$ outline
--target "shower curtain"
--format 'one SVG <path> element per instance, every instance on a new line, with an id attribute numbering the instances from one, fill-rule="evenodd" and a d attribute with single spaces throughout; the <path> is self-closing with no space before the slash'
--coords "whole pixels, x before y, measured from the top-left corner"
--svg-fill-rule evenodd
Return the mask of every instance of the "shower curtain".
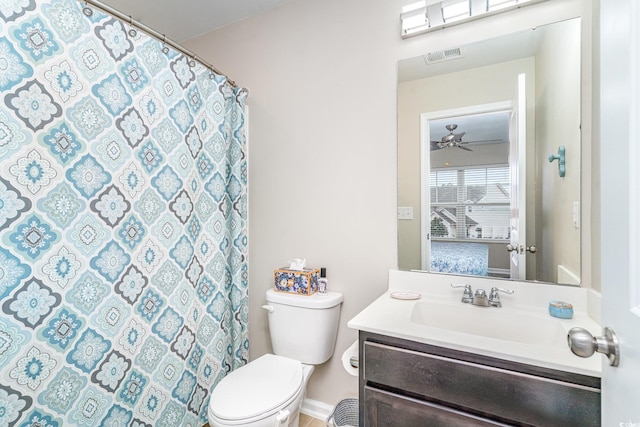
<path id="1" fill-rule="evenodd" d="M 95 10 L 90 14 L 78 0 L 0 0 L 0 323 L 0 426 L 203 426 L 211 389 L 230 371 L 248 362 L 247 304 L 247 168 L 244 106 L 246 91 L 231 87 L 225 78 L 141 33 L 132 31 L 128 24 Z"/>

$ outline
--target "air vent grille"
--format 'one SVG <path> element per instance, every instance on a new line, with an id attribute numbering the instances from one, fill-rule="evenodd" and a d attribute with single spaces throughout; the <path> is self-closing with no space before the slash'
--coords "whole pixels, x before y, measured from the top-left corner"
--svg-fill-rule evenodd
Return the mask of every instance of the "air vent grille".
<path id="1" fill-rule="evenodd" d="M 462 57 L 462 53 L 460 48 L 453 48 L 449 49 L 440 51 L 430 52 L 423 56 L 426 63 L 428 64 L 450 60 L 460 58 Z"/>

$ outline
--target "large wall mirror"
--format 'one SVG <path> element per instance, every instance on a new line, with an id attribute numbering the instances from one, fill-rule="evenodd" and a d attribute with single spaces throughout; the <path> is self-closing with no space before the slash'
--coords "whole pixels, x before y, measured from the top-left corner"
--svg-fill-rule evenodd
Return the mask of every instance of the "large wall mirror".
<path id="1" fill-rule="evenodd" d="M 580 240 L 581 192 L 581 21 L 575 18 L 464 46 L 458 46 L 400 61 L 398 67 L 398 193 L 399 269 L 580 285 L 581 279 L 581 244 Z"/>

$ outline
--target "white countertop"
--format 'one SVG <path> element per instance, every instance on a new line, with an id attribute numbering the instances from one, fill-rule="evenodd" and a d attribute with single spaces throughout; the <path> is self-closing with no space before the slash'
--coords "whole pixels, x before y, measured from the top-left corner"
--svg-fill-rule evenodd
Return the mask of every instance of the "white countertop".
<path id="1" fill-rule="evenodd" d="M 538 319 L 542 322 L 557 321 L 567 332 L 574 327 L 583 327 L 596 336 L 601 335 L 601 327 L 587 315 L 587 292 L 584 288 L 524 282 L 508 281 L 474 277 L 460 277 L 418 272 L 407 272 L 391 270 L 389 277 L 389 288 L 385 293 L 347 323 L 350 328 L 477 354 L 538 366 L 597 377 L 601 376 L 601 357 L 597 354 L 589 358 L 582 358 L 574 355 L 567 346 L 566 337 L 558 336 L 548 343 L 530 343 L 499 339 L 444 328 L 425 325 L 412 320 L 412 312 L 416 303 L 439 304 L 437 308 L 450 309 L 453 316 L 464 317 L 465 322 L 473 322 L 493 310 L 503 310 L 498 314 L 512 320 L 505 327 L 522 329 L 524 335 L 536 325 L 530 325 Z M 472 284 L 473 289 L 482 288 L 488 292 L 492 286 L 513 289 L 514 295 L 501 294 L 502 308 L 478 307 L 460 302 L 463 290 L 451 288 L 450 283 Z M 555 319 L 548 314 L 548 303 L 552 300 L 559 300 L 571 303 L 574 308 L 574 317 L 570 319 Z M 403 300 L 392 298 L 391 293 L 400 291 L 420 293 L 420 298 L 416 300 Z M 518 319 L 523 318 L 521 325 L 513 325 Z"/>

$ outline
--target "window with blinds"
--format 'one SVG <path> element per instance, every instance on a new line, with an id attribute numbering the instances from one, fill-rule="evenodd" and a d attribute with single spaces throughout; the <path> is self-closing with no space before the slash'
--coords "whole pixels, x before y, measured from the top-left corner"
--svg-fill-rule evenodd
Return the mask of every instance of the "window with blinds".
<path id="1" fill-rule="evenodd" d="M 510 240 L 510 196 L 509 165 L 497 165 L 495 166 L 433 169 L 430 173 L 431 225 L 431 237 L 435 240 L 460 240 L 477 239 Z"/>

